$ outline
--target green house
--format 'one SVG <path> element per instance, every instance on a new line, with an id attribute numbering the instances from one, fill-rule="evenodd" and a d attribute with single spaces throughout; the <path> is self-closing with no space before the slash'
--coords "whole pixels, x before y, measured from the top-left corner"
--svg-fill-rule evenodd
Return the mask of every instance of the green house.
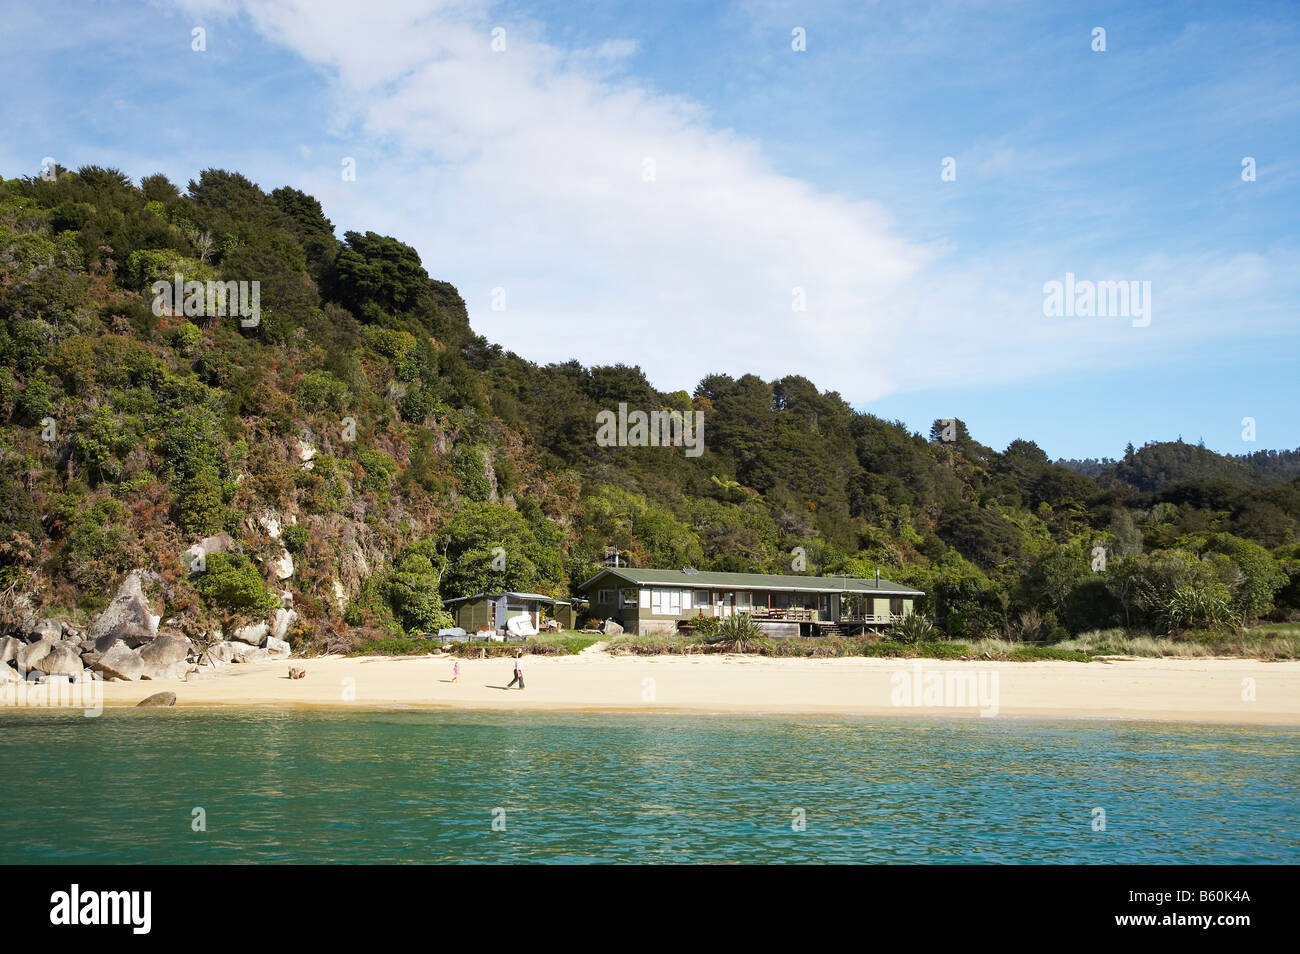
<path id="1" fill-rule="evenodd" d="M 607 567 L 575 589 L 588 599 L 591 618 L 615 620 L 630 634 L 677 633 L 680 625 L 702 616 L 725 617 L 740 613 L 749 614 L 769 636 L 817 635 L 888 626 L 913 612 L 915 599 L 925 594 L 921 591 L 882 579 L 712 572 L 691 569 L 671 570 Z"/>
<path id="2" fill-rule="evenodd" d="M 545 619 L 556 618 L 563 629 L 573 628 L 572 606 L 569 602 L 541 594 L 518 592 L 496 592 L 449 599 L 443 604 L 454 613 L 456 625 L 471 633 L 487 630 L 497 631 L 505 628 L 507 619 L 527 613 L 535 627 L 540 629 Z"/>

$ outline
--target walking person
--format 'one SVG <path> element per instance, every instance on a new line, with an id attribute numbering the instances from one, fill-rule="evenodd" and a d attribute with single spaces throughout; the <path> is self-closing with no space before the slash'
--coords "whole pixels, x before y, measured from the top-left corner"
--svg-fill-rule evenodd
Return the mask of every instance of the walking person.
<path id="1" fill-rule="evenodd" d="M 521 661 L 522 651 L 516 651 L 514 663 L 514 677 L 508 685 L 507 689 L 512 688 L 517 681 L 520 689 L 524 690 L 524 681 L 521 666 Z"/>
<path id="2" fill-rule="evenodd" d="M 452 680 L 452 683 L 458 683 L 460 672 L 459 660 L 457 659 L 454 663 Z"/>

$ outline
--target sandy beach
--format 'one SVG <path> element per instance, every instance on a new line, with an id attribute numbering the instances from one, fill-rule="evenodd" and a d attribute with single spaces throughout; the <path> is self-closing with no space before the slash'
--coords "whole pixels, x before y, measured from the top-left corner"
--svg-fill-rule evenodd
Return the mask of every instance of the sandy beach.
<path id="1" fill-rule="evenodd" d="M 884 659 L 778 659 L 738 656 L 612 656 L 598 651 L 563 657 L 524 657 L 525 690 L 506 690 L 512 667 L 511 659 L 461 660 L 459 683 L 452 683 L 452 657 L 330 657 L 227 666 L 208 679 L 105 683 L 104 706 L 132 706 L 160 689 L 176 691 L 178 706 L 249 706 L 354 708 L 415 707 L 493 710 L 603 710 L 797 714 L 857 714 L 881 716 L 1007 716 L 1057 718 L 1103 718 L 1249 724 L 1300 724 L 1300 662 L 1263 662 L 1251 660 L 1115 658 L 1099 662 L 966 662 Z M 286 675 L 290 664 L 307 669 L 306 679 L 290 680 Z"/>

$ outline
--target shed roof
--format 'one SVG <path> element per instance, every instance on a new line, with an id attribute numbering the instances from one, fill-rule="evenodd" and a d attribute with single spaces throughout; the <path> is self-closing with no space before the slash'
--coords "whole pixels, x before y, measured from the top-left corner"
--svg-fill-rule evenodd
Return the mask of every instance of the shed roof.
<path id="1" fill-rule="evenodd" d="M 488 598 L 495 599 L 505 596 L 520 599 L 538 600 L 547 603 L 568 605 L 568 601 L 541 594 L 510 591 L 503 591 L 491 593 L 478 593 L 470 596 L 456 597 L 444 601 L 445 604 Z"/>

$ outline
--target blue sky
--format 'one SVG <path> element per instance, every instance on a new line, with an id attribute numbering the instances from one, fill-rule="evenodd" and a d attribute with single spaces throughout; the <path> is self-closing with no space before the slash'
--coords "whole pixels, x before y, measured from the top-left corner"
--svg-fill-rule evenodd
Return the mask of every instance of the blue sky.
<path id="1" fill-rule="evenodd" d="M 1229 453 L 1300 446 L 1296 375 L 1300 350 L 1300 9 L 1294 4 L 797 3 L 546 3 L 254 1 L 33 5 L 7 10 L 0 69 L 10 95 L 0 101 L 0 175 L 35 175 L 43 159 L 117 166 L 135 178 L 161 170 L 182 186 L 206 166 L 241 170 L 268 189 L 288 183 L 318 196 L 337 228 L 383 231 L 416 246 L 431 274 L 460 288 L 477 331 L 534 361 L 637 362 L 662 390 L 691 389 L 704 373 L 802 374 L 869 411 L 925 431 L 934 417 L 961 416 L 985 444 L 1033 438 L 1052 456 L 1119 456 L 1128 441 L 1186 438 Z M 1151 282 L 1151 323 L 1141 328 L 1125 317 L 1044 316 L 1043 285 L 1072 272 L 1080 279 Z M 1242 418 L 1256 419 L 1257 441 L 1242 441 Z M 1256 181 L 1242 181 L 1242 158 L 1255 158 Z M 955 159 L 956 180 L 940 180 L 943 158 Z M 1106 51 L 1093 51 L 1093 28 L 1105 28 Z M 356 160 L 356 181 L 342 180 L 343 159 Z M 206 50 L 191 49 L 194 28 L 206 30 Z M 806 50 L 792 50 L 793 29 L 804 30 Z M 505 49 L 492 50 L 493 29 L 504 30 Z"/>

